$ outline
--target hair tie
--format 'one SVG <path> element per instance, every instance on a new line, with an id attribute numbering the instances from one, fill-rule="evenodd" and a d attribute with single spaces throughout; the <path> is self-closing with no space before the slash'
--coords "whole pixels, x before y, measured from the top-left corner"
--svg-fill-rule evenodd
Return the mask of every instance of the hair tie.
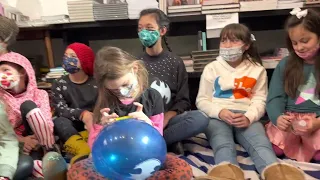
<path id="1" fill-rule="evenodd" d="M 256 41 L 256 39 L 254 35 L 252 33 L 251 35 L 251 39 L 252 41 Z"/>
<path id="2" fill-rule="evenodd" d="M 303 11 L 299 8 L 295 8 L 289 13 L 292 15 L 294 15 L 299 19 L 303 18 L 301 17 L 306 17 L 306 16 L 308 13 L 308 9 L 303 10 Z"/>

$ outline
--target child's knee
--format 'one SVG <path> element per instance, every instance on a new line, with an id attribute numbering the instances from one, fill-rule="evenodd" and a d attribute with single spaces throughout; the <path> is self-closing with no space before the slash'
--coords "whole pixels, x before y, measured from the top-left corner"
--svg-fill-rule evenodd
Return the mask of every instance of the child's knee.
<path id="1" fill-rule="evenodd" d="M 26 114 L 28 113 L 32 110 L 39 107 L 37 107 L 37 105 L 32 101 L 28 100 L 24 102 L 23 102 L 20 107 L 21 114 L 27 115 Z"/>
<path id="2" fill-rule="evenodd" d="M 26 179 L 26 177 L 29 177 L 32 173 L 34 164 L 33 161 L 32 157 L 27 155 L 22 154 L 22 155 L 19 156 L 19 159 L 16 172 L 14 178 L 15 180 Z"/>

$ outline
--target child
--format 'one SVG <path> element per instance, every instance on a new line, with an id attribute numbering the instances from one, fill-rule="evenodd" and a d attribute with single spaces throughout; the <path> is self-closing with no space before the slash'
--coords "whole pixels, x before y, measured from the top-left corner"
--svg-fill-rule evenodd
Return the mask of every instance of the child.
<path id="1" fill-rule="evenodd" d="M 270 85 L 269 94 L 267 100 L 267 111 L 271 121 L 267 126 L 267 134 L 273 145 L 275 151 L 278 156 L 285 154 L 287 157 L 301 161 L 308 162 L 312 159 L 320 161 L 320 130 L 319 132 L 320 124 L 319 116 L 320 114 L 320 102 L 319 98 L 320 92 L 319 86 L 320 82 L 319 70 L 320 66 L 320 53 L 319 49 L 320 39 L 320 14 L 312 9 L 307 9 L 303 11 L 298 8 L 291 12 L 292 16 L 287 19 L 286 26 L 286 30 L 288 35 L 287 40 L 287 45 L 290 52 L 289 57 L 284 58 L 278 65 L 274 71 Z"/>
<path id="2" fill-rule="evenodd" d="M 259 120 L 265 114 L 265 104 L 267 93 L 267 76 L 266 71 L 262 65 L 261 59 L 255 46 L 254 39 L 246 26 L 239 24 L 230 24 L 223 28 L 220 37 L 220 52 L 217 60 L 207 65 L 202 73 L 196 104 L 198 108 L 207 114 L 210 118 L 208 127 L 206 131 L 206 135 L 214 152 L 214 156 L 216 165 L 208 175 L 218 179 L 220 178 L 244 180 L 244 175 L 238 164 L 234 137 L 239 144 L 248 152 L 255 165 L 258 172 L 262 175 L 263 179 L 284 179 L 289 171 L 292 179 L 303 177 L 303 174 L 297 169 L 288 165 L 279 165 L 271 145 Z M 231 170 L 236 174 L 226 173 Z"/>
<path id="3" fill-rule="evenodd" d="M 183 149 L 178 145 L 182 146 L 178 142 L 182 140 L 193 136 L 204 131 L 208 124 L 208 119 L 201 111 L 189 111 L 191 108 L 189 97 L 188 80 L 188 74 L 181 58 L 173 54 L 168 46 L 166 34 L 169 29 L 169 20 L 165 14 L 159 9 L 146 9 L 141 12 L 138 27 L 140 41 L 146 49 L 144 54 L 140 58 L 145 64 L 150 76 L 151 87 L 157 90 L 162 96 L 164 103 L 165 110 L 164 119 L 164 125 L 166 128 L 164 131 L 164 137 L 168 145 L 172 145 L 170 150 L 174 151 L 176 153 L 183 154 Z M 162 41 L 163 40 L 170 52 L 163 50 Z"/>
<path id="4" fill-rule="evenodd" d="M 65 55 L 63 59 L 63 68 L 70 74 L 58 79 L 54 82 L 52 87 L 53 99 L 53 106 L 55 110 L 56 119 L 54 119 L 54 130 L 64 144 L 64 148 L 66 152 L 74 156 L 71 160 L 71 164 L 78 160 L 82 159 L 88 156 L 90 152 L 90 149 L 87 143 L 88 133 L 84 129 L 84 122 L 92 122 L 93 116 L 92 112 L 97 99 L 98 91 L 93 75 L 93 71 L 94 53 L 90 47 L 80 43 L 73 43 L 66 48 Z"/>
<path id="5" fill-rule="evenodd" d="M 9 122 L 3 105 L 1 101 L 0 103 L 0 180 L 4 179 L 9 180 L 7 179 L 12 179 L 16 171 L 17 167 L 19 151 L 18 141 L 14 132 Z"/>
<path id="6" fill-rule="evenodd" d="M 15 22 L 15 21 L 4 16 L 0 16 L 0 55 L 1 55 L 8 52 L 7 48 L 13 44 L 16 40 L 16 38 L 19 32 L 19 28 Z"/>
<path id="7" fill-rule="evenodd" d="M 152 125 L 162 134 L 163 128 L 163 106 L 160 94 L 155 90 L 148 87 L 148 74 L 142 62 L 136 59 L 127 53 L 118 48 L 112 47 L 103 47 L 97 54 L 95 62 L 95 76 L 99 89 L 99 94 L 97 103 L 94 110 L 94 125 L 90 127 L 89 144 L 91 148 L 96 137 L 104 126 L 114 122 L 114 118 L 128 115 L 132 117 L 146 122 Z M 68 176 L 70 180 L 80 179 L 84 179 L 84 175 L 88 179 L 104 179 L 94 171 L 91 158 L 90 158 L 74 164 L 68 172 Z M 191 169 L 187 164 L 178 158 L 170 156 L 170 160 L 175 162 L 180 163 L 178 167 L 175 165 L 176 170 L 171 173 L 168 173 L 164 170 L 153 177 L 166 177 L 162 175 L 168 175 L 173 179 L 182 176 L 186 176 L 186 179 L 191 179 Z M 88 122 L 85 122 L 88 128 Z"/>
<path id="8" fill-rule="evenodd" d="M 17 53 L 11 52 L 1 55 L 0 57 L 0 96 L 6 105 L 6 111 L 10 122 L 18 138 L 19 142 L 23 144 L 23 153 L 31 156 L 35 159 L 41 159 L 44 153 L 54 149 L 53 123 L 51 117 L 49 102 L 49 98 L 47 92 L 42 90 L 37 89 L 37 86 L 34 71 L 31 64 L 27 58 Z M 35 163 L 35 166 L 40 165 L 39 163 Z M 40 172 L 38 176 L 42 176 Z"/>

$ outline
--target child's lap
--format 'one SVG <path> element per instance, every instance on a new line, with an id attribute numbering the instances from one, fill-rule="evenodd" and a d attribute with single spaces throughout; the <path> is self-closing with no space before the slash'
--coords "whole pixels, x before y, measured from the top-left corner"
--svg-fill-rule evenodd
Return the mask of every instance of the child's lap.
<path id="1" fill-rule="evenodd" d="M 163 170 L 158 171 L 151 177 L 147 179 L 149 180 L 162 179 L 175 179 L 188 180 L 192 178 L 192 171 L 191 167 L 188 163 L 181 159 L 177 157 L 171 155 L 167 155 L 167 157 Z M 86 159 L 76 163 L 69 169 L 68 174 L 68 179 L 71 180 L 88 180 L 86 179 L 95 180 L 104 180 L 105 178 L 98 174 L 93 168 L 93 163 L 91 158 L 87 158 L 89 159 Z"/>

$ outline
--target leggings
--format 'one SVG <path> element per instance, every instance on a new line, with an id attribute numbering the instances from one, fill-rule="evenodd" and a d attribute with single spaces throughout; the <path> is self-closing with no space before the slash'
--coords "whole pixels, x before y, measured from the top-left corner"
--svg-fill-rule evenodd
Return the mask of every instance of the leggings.
<path id="1" fill-rule="evenodd" d="M 75 135 L 79 135 L 79 133 L 78 132 L 86 130 L 84 128 L 84 124 L 82 121 L 78 120 L 72 121 L 66 118 L 62 117 L 57 117 L 59 118 L 54 119 L 54 130 L 56 134 L 63 143 L 65 143 L 71 136 Z"/>
<path id="2" fill-rule="evenodd" d="M 44 146 L 48 149 L 54 148 L 53 147 L 54 142 L 55 144 L 53 132 L 50 129 L 49 125 L 44 117 L 44 116 L 41 111 L 33 101 L 25 101 L 25 102 L 21 104 L 20 109 L 25 129 L 23 136 L 26 136 L 35 134 L 37 138 L 39 141 L 40 145 Z"/>
<path id="3" fill-rule="evenodd" d="M 34 162 L 33 163 L 33 158 L 30 156 L 22 154 L 20 154 L 15 175 L 13 179 L 14 180 L 24 180 L 28 178 L 32 174 L 33 170 Z"/>
<path id="4" fill-rule="evenodd" d="M 193 176 L 191 167 L 188 163 L 181 159 L 172 155 L 167 154 L 166 161 L 162 170 L 157 171 L 154 175 L 148 178 L 147 180 L 188 180 L 192 179 Z M 91 158 L 90 158 L 83 160 L 76 163 L 72 166 L 71 167 L 68 172 L 68 180 L 88 180 L 86 179 L 95 180 L 103 180 L 107 179 L 105 178 L 100 175 L 94 170 L 93 163 Z"/>

